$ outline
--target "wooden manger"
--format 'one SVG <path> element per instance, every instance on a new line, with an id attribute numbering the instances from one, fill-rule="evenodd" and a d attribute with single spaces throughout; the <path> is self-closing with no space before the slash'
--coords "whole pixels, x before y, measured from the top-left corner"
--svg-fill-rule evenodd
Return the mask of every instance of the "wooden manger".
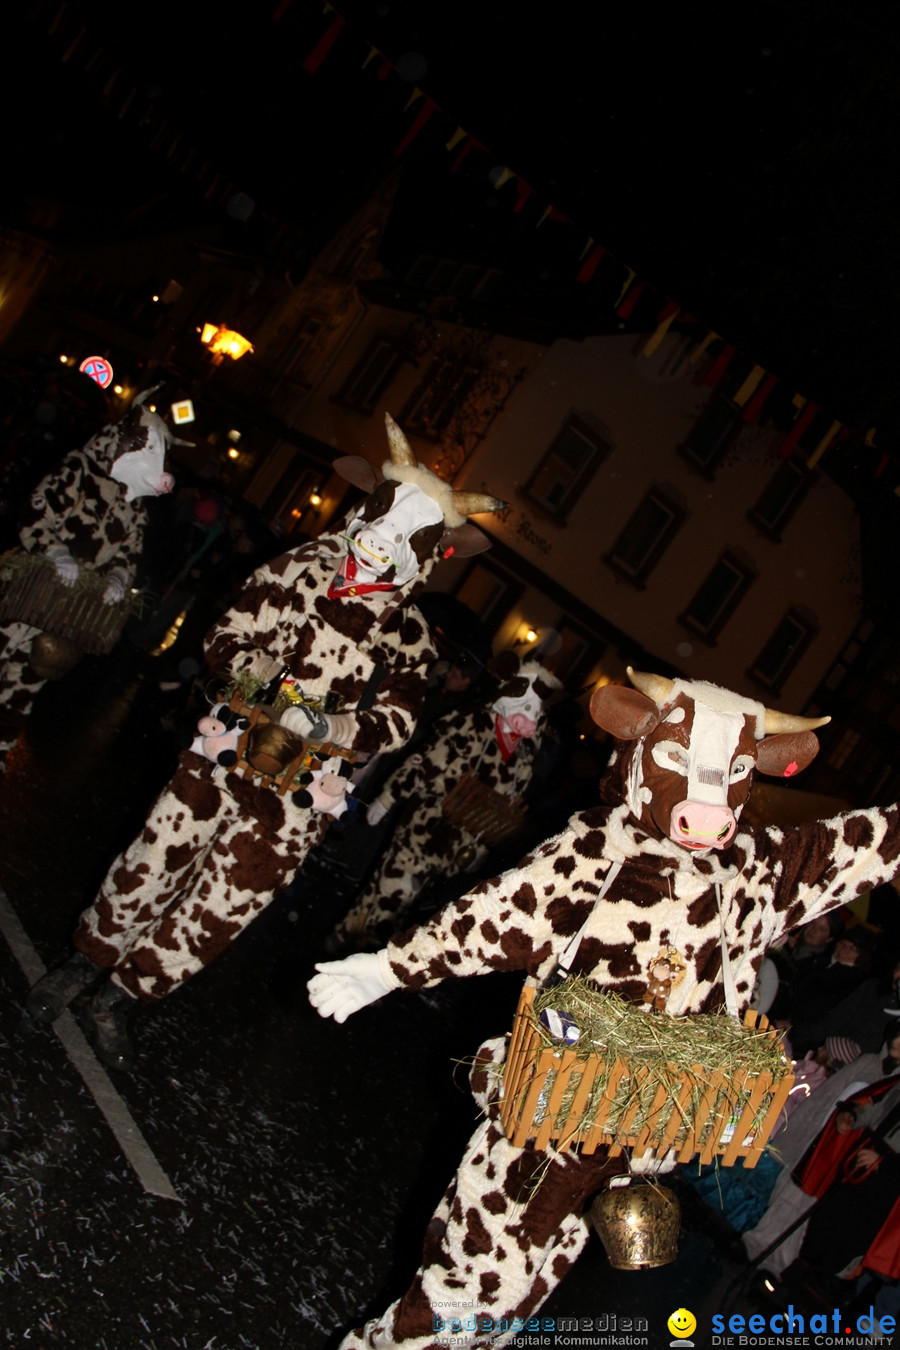
<path id="1" fill-rule="evenodd" d="M 518 1147 L 530 1142 L 537 1148 L 575 1149 L 591 1154 L 603 1144 L 614 1157 L 628 1147 L 633 1157 L 673 1155 L 679 1164 L 697 1156 L 705 1164 L 717 1159 L 722 1166 L 733 1166 L 740 1157 L 745 1168 L 755 1167 L 774 1128 L 794 1081 L 790 1063 L 780 1050 L 778 1034 L 765 1017 L 748 1010 L 742 1026 L 732 1022 L 727 1031 L 745 1036 L 749 1053 L 741 1058 L 757 1061 L 757 1067 L 709 1068 L 700 1063 L 678 1063 L 662 1056 L 645 1063 L 618 1054 L 611 1060 L 579 1044 L 573 1047 L 554 1040 L 538 1019 L 534 1005 L 536 990 L 526 985 L 520 998 L 503 1075 L 501 1116 L 506 1136 Z M 667 1015 L 632 1010 L 636 1015 L 659 1021 Z M 712 1026 L 725 1015 L 696 1015 Z"/>
<path id="2" fill-rule="evenodd" d="M 524 828 L 525 815 L 519 798 L 505 797 L 479 780 L 471 771 L 457 782 L 442 801 L 441 809 L 451 824 L 467 831 L 484 842 L 489 848 L 495 848 L 515 838 Z"/>
<path id="3" fill-rule="evenodd" d="M 102 655 L 108 654 L 116 644 L 128 618 L 135 608 L 135 596 L 129 593 L 120 601 L 108 604 L 102 600 L 109 580 L 101 573 L 82 568 L 73 586 L 64 586 L 53 564 L 42 554 L 30 554 L 13 551 L 0 560 L 0 622 L 21 622 L 42 631 L 73 642 L 81 652 Z"/>

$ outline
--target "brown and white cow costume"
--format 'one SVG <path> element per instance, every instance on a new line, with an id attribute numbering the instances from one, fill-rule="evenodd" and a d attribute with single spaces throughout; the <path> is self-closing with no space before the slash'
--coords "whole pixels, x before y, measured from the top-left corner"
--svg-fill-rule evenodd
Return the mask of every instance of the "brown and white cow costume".
<path id="1" fill-rule="evenodd" d="M 306 699 L 337 696 L 342 707 L 334 716 L 297 707 L 286 710 L 280 723 L 316 742 L 328 739 L 343 748 L 369 754 L 401 747 L 412 733 L 435 651 L 409 582 L 424 582 L 442 552 L 477 552 L 489 545 L 486 535 L 465 521 L 465 513 L 500 509 L 501 501 L 484 495 L 456 494 L 415 460 L 399 429 L 387 419 L 393 459 L 383 466 L 385 479 L 344 528 L 285 553 L 254 573 L 236 602 L 206 636 L 205 649 L 210 668 L 232 676 L 251 674 L 265 681 L 287 667 Z M 91 1005 L 98 1004 L 98 1049 L 107 1062 L 122 1065 L 132 1057 L 120 1016 L 111 1031 L 99 1018 L 109 1001 L 125 1011 L 135 998 L 151 1003 L 171 992 L 218 955 L 294 876 L 309 847 L 319 839 L 329 817 L 271 789 L 258 778 L 244 778 L 190 750 L 183 753 L 176 774 L 154 803 L 141 835 L 113 862 L 92 906 L 83 912 L 74 937 L 76 956 L 38 984 L 29 996 L 28 1009 L 39 1020 L 50 1021 L 99 966 L 113 973 Z M 363 460 L 338 460 L 334 467 L 353 481 L 376 481 L 376 472 Z"/>
<path id="2" fill-rule="evenodd" d="M 111 604 L 121 600 L 135 579 L 148 518 L 143 498 L 170 491 L 174 481 L 164 469 L 165 454 L 173 435 L 162 419 L 143 405 L 146 391 L 120 422 L 106 425 L 80 449 L 66 456 L 59 467 L 39 482 L 22 514 L 19 535 L 24 552 L 45 555 L 53 564 L 63 586 L 74 586 L 82 569 L 101 574 L 107 581 L 102 600 Z M 24 622 L 13 621 L 0 624 L 0 772 L 44 681 L 28 664 L 33 641 L 42 630 Z"/>
<path id="3" fill-rule="evenodd" d="M 601 687 L 592 698 L 593 717 L 622 743 L 602 783 L 603 805 L 573 816 L 567 829 L 502 877 L 483 883 L 420 927 L 394 937 L 383 950 L 320 965 L 308 988 L 319 1013 L 340 1020 L 392 989 L 431 987 L 446 978 L 517 968 L 542 981 L 553 973 L 574 936 L 585 928 L 569 969 L 638 1004 L 643 1001 L 663 954 L 678 961 L 680 979 L 672 981 L 665 1010 L 674 1015 L 718 1010 L 723 1004 L 722 934 L 741 1012 L 747 1006 L 767 947 L 791 929 L 900 873 L 900 807 L 872 808 L 801 826 L 740 828 L 753 768 L 786 777 L 803 768 L 817 752 L 816 722 L 773 714 L 761 705 L 711 685 L 632 674 L 636 688 Z M 458 1344 L 505 1344 L 562 1278 L 588 1238 L 584 1209 L 607 1175 L 625 1165 L 603 1154 L 575 1157 L 515 1148 L 505 1139 L 491 1105 L 427 1232 L 423 1265 L 403 1299 L 344 1339 L 342 1348 L 397 1346 L 424 1350 L 452 1328 Z M 487 1105 L 491 1087 L 490 1065 L 503 1061 L 505 1042 L 501 1038 L 483 1045 L 472 1081 L 478 1098 Z M 445 1318 L 445 1330 L 436 1332 L 435 1315 Z M 510 1330 L 490 1338 L 501 1322 Z"/>
<path id="4" fill-rule="evenodd" d="M 362 895 L 337 927 L 336 937 L 351 944 L 373 938 L 384 940 L 400 927 L 429 879 L 440 871 L 449 877 L 480 864 L 489 852 L 480 837 L 447 818 L 441 807 L 451 789 L 470 773 L 502 798 L 517 799 L 526 791 L 543 735 L 546 699 L 561 688 L 560 681 L 537 662 L 529 661 L 503 682 L 489 705 L 462 709 L 441 718 L 416 752 L 391 775 L 368 812 L 375 824 L 396 804 L 405 808 L 384 854 Z"/>

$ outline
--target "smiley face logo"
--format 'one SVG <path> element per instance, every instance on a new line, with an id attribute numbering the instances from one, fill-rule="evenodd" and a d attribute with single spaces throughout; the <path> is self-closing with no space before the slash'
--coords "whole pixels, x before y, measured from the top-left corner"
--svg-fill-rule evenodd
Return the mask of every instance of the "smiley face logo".
<path id="1" fill-rule="evenodd" d="M 696 1328 L 697 1322 L 692 1312 L 682 1307 L 673 1312 L 668 1319 L 667 1324 L 669 1331 L 678 1339 L 690 1337 Z"/>

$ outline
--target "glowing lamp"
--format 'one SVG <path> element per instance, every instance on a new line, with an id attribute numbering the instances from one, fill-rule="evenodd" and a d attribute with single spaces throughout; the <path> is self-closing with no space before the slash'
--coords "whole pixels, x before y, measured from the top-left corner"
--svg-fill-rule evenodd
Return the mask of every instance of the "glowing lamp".
<path id="1" fill-rule="evenodd" d="M 318 491 L 315 491 L 311 493 L 309 500 L 311 507 L 318 508 L 322 503 L 322 498 Z"/>
<path id="2" fill-rule="evenodd" d="M 221 325 L 215 325 L 206 323 L 200 332 L 200 340 L 208 348 L 214 359 L 220 362 L 226 355 L 236 361 L 245 354 L 253 351 L 253 345 L 240 334 Z"/>

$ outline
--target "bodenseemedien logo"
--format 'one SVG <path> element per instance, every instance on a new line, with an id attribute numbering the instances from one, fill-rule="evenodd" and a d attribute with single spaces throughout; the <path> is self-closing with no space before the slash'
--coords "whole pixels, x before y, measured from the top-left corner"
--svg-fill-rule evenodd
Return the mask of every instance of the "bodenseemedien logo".
<path id="1" fill-rule="evenodd" d="M 691 1347 L 695 1344 L 690 1338 L 697 1326 L 697 1320 L 693 1313 L 686 1308 L 682 1307 L 674 1311 L 668 1319 L 667 1324 L 669 1330 L 676 1339 L 671 1342 L 669 1346 L 678 1347 Z"/>

